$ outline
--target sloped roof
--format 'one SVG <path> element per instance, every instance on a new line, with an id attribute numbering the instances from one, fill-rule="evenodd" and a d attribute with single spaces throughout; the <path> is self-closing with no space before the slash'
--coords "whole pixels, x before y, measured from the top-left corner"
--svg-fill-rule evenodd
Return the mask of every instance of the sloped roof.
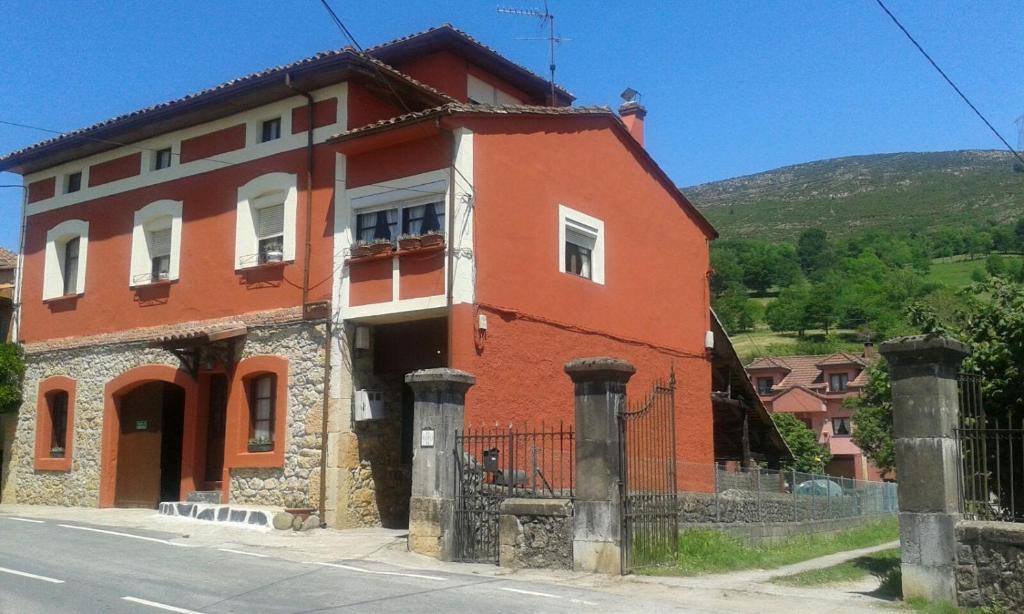
<path id="1" fill-rule="evenodd" d="M 818 367 L 853 365 L 863 366 L 866 364 L 863 358 L 858 357 L 845 352 L 840 352 L 829 355 L 817 363 Z"/>
<path id="2" fill-rule="evenodd" d="M 17 267 L 17 254 L 5 248 L 0 247 L 0 269 L 9 269 Z"/>
<path id="3" fill-rule="evenodd" d="M 0 171 L 8 170 L 24 174 L 151 137 L 190 125 L 209 121 L 293 95 L 293 91 L 284 82 L 285 75 L 291 77 L 294 87 L 303 90 L 318 89 L 352 71 L 372 81 L 382 75 L 400 89 L 417 94 L 414 106 L 421 108 L 454 100 L 451 97 L 390 66 L 387 62 L 403 60 L 436 48 L 451 48 L 472 56 L 476 62 L 524 90 L 535 94 L 549 87 L 548 81 L 500 55 L 496 51 L 448 24 L 381 44 L 360 53 L 350 46 L 326 51 L 286 64 L 265 69 L 174 99 L 110 118 L 87 127 L 67 132 L 0 157 Z M 556 92 L 567 105 L 574 99 L 573 95 L 556 85 Z"/>
<path id="4" fill-rule="evenodd" d="M 635 154 L 650 164 L 655 176 L 708 236 L 716 238 L 719 234 L 699 210 L 689 201 L 643 146 L 637 143 L 619 116 L 607 107 L 600 106 L 584 107 L 560 107 L 525 105 L 493 105 L 452 102 L 437 107 L 377 121 L 331 137 L 327 142 L 338 143 L 445 115 L 471 114 L 495 117 L 506 116 L 578 117 L 586 116 L 606 119 L 624 137 L 624 141 Z"/>

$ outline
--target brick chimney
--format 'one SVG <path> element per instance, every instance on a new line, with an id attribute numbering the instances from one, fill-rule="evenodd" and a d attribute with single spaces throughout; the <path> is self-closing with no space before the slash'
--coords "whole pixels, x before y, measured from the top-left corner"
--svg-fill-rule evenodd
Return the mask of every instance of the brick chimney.
<path id="1" fill-rule="evenodd" d="M 619 109 L 619 113 L 623 121 L 630 133 L 642 147 L 644 144 L 644 119 L 647 112 L 644 106 L 635 101 L 624 103 Z"/>

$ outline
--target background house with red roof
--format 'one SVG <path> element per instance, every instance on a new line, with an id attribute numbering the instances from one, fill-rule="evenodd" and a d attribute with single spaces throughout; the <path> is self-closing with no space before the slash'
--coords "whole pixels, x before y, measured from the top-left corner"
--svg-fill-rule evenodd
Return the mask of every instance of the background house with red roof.
<path id="1" fill-rule="evenodd" d="M 856 419 L 855 411 L 844 406 L 844 400 L 859 395 L 867 380 L 867 368 L 871 361 L 878 359 L 867 345 L 864 353 L 859 355 L 843 352 L 826 355 L 783 356 L 758 358 L 745 367 L 764 405 L 773 413 L 790 413 L 805 423 L 816 435 L 820 443 L 827 445 L 834 457 L 824 470 L 830 475 L 857 479 L 878 480 L 885 477 L 869 461 L 851 439 L 853 423 Z"/>

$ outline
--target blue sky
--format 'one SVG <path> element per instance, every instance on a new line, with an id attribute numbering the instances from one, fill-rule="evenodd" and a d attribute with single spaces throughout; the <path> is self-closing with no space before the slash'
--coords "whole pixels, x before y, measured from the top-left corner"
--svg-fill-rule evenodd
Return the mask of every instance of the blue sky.
<path id="1" fill-rule="evenodd" d="M 999 144 L 871 0 L 827 1 L 672 1 L 599 2 L 583 0 L 549 0 L 560 34 L 571 39 L 558 49 L 558 81 L 578 96 L 578 104 L 619 105 L 618 93 L 627 85 L 639 90 L 648 109 L 646 145 L 679 185 L 683 186 L 830 157 L 884 152 L 998 148 Z M 317 0 L 127 2 L 0 1 L 0 119 L 68 131 L 270 66 L 274 66 L 347 44 Z M 1024 24 L 1019 3 L 887 0 L 890 8 L 1016 147 L 1015 118 L 1024 112 L 1024 66 L 1019 41 L 1024 39 Z M 356 2 L 332 0 L 332 5 L 365 47 L 449 21 L 516 61 L 542 74 L 548 64 L 545 42 L 516 40 L 542 34 L 537 21 L 497 14 L 496 6 L 538 7 L 536 0 L 397 0 Z M 21 189 L 0 189 L 0 246 L 17 248 Z M 47 133 L 0 125 L 0 151 L 8 152 L 50 137 Z M 0 183 L 21 183 L 17 176 L 0 173 Z"/>

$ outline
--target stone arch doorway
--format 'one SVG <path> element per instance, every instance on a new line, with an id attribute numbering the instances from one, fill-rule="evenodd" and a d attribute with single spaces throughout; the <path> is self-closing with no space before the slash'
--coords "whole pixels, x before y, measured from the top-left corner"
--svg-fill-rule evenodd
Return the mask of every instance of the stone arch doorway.
<path id="1" fill-rule="evenodd" d="M 156 507 L 160 501 L 183 500 L 195 486 L 194 475 L 196 386 L 194 380 L 185 372 L 166 365 L 148 365 L 125 373 L 107 384 L 105 398 L 100 496 L 99 507 Z"/>

